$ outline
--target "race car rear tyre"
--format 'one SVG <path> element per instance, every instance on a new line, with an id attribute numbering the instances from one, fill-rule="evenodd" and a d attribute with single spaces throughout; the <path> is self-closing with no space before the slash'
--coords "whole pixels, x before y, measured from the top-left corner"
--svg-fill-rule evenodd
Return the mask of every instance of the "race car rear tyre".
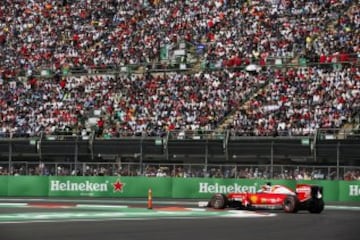
<path id="1" fill-rule="evenodd" d="M 313 199 L 309 204 L 309 209 L 308 209 L 310 213 L 321 213 L 323 211 L 324 207 L 324 203 L 323 199 Z"/>
<path id="2" fill-rule="evenodd" d="M 209 207 L 216 209 L 223 209 L 228 205 L 228 201 L 227 197 L 223 194 L 218 193 L 218 194 L 213 195 L 209 203 Z"/>
<path id="3" fill-rule="evenodd" d="M 287 196 L 284 201 L 283 204 L 283 208 L 285 212 L 290 213 L 296 213 L 298 210 L 299 206 L 299 202 L 297 198 L 298 197 L 292 196 Z"/>

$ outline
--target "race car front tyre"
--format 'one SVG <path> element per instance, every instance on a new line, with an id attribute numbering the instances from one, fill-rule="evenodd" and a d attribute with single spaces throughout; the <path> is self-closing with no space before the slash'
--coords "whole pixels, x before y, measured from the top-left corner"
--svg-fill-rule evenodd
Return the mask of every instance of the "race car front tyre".
<path id="1" fill-rule="evenodd" d="M 228 201 L 227 197 L 223 194 L 218 193 L 218 194 L 213 195 L 209 203 L 209 207 L 216 209 L 223 209 L 228 205 Z"/>
<path id="2" fill-rule="evenodd" d="M 299 202 L 296 196 L 292 196 L 290 195 L 286 197 L 283 203 L 283 208 L 285 212 L 290 213 L 296 213 L 298 210 L 299 206 Z"/>
<path id="3" fill-rule="evenodd" d="M 321 213 L 323 211 L 324 207 L 324 203 L 323 199 L 312 199 L 309 203 L 309 207 L 308 209 L 310 213 Z"/>

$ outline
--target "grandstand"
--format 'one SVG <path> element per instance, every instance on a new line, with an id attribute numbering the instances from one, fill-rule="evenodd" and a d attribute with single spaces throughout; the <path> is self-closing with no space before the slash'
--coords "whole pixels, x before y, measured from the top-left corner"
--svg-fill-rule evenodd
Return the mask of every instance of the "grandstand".
<path id="1" fill-rule="evenodd" d="M 346 0 L 302 1 L 269 0 L 265 1 L 235 1 L 231 0 L 197 1 L 146 0 L 142 1 L 105 0 L 93 1 L 7 1 L 0 9 L 0 135 L 1 157 L 3 161 L 53 161 L 52 156 L 58 161 L 95 161 L 98 155 L 112 160 L 119 158 L 135 161 L 163 162 L 175 161 L 199 163 L 236 164 L 295 164 L 326 164 L 359 165 L 356 149 L 360 120 L 360 14 L 358 2 Z M 54 146 L 47 148 L 47 141 L 54 145 L 68 141 L 70 156 L 59 157 L 61 152 Z M 120 142 L 132 151 L 113 151 Z M 142 142 L 161 141 L 158 148 Z M 20 142 L 34 139 L 30 147 Z M 143 175 L 145 171 L 141 166 L 140 171 Z"/>

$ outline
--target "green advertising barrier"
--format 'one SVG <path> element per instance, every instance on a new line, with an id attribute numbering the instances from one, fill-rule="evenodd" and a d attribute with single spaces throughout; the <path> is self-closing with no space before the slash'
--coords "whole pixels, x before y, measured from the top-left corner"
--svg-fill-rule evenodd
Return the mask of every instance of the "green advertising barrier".
<path id="1" fill-rule="evenodd" d="M 360 181 L 339 181 L 339 201 L 344 202 L 360 202 Z"/>
<path id="2" fill-rule="evenodd" d="M 84 196 L 101 197 L 146 197 L 150 188 L 152 189 L 152 193 L 154 197 L 171 197 L 172 179 L 170 178 L 159 178 L 137 177 L 49 177 L 49 189 L 48 196 L 53 197 L 80 197 Z"/>
<path id="3" fill-rule="evenodd" d="M 206 178 L 174 178 L 173 182 L 172 191 L 172 198 L 196 198 L 205 199 L 210 198 L 213 194 L 218 193 L 241 192 L 257 192 L 263 184 L 269 181 L 263 180 L 235 179 Z M 286 186 L 294 190 L 296 185 L 296 180 L 274 180 L 270 182 L 273 184 L 281 184 Z"/>
<path id="4" fill-rule="evenodd" d="M 259 190 L 262 185 L 269 181 L 273 184 L 278 184 L 285 185 L 294 190 L 297 183 L 301 183 L 319 185 L 324 188 L 324 201 L 330 201 L 353 202 L 360 202 L 360 181 L 301 180 L 303 181 L 287 180 L 261 180 L 239 179 L 201 178 L 159 178 L 137 177 L 73 177 L 53 176 L 49 177 L 43 176 L 0 176 L 0 196 L 5 196 L 28 197 L 34 196 L 41 197 L 81 197 L 85 196 L 96 197 L 104 197 L 127 198 L 133 197 L 146 198 L 151 187 L 154 198 L 177 198 L 200 199 L 209 199 L 214 193 L 243 192 L 255 192 Z"/>
<path id="5" fill-rule="evenodd" d="M 8 177 L 8 192 L 7 196 L 15 196 L 19 197 L 24 196 L 31 196 L 43 197 L 48 196 L 48 177 L 44 176 L 16 176 L 12 177 Z"/>
<path id="6" fill-rule="evenodd" d="M 0 196 L 8 196 L 8 176 L 0 176 Z"/>

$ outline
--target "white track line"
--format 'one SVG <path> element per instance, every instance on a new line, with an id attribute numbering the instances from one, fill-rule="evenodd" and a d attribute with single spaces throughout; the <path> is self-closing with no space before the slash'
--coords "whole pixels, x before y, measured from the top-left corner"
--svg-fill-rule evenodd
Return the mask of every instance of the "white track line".
<path id="1" fill-rule="evenodd" d="M 28 203 L 0 203 L 0 206 L 9 207 L 23 207 L 28 206 Z"/>
<path id="2" fill-rule="evenodd" d="M 360 206 L 343 206 L 329 205 L 325 205 L 325 209 L 332 210 L 351 210 L 360 211 Z"/>
<path id="3" fill-rule="evenodd" d="M 128 208 L 128 206 L 126 205 L 101 205 L 93 204 L 95 205 L 89 204 L 78 204 L 74 207 L 81 208 Z"/>
<path id="4" fill-rule="evenodd" d="M 120 204 L 129 203 L 140 204 L 147 203 L 147 200 L 127 199 L 120 199 L 116 200 L 106 199 L 57 199 L 37 198 L 0 198 L 0 202 L 53 202 L 62 203 L 60 202 L 67 203 L 90 203 L 111 204 Z M 154 205 L 155 204 L 160 204 L 177 205 L 181 204 L 182 205 L 195 205 L 195 207 L 198 203 L 198 200 L 194 199 L 193 201 L 183 201 L 181 200 L 177 201 L 172 200 L 168 201 L 164 200 L 153 200 Z"/>
<path id="5" fill-rule="evenodd" d="M 61 203 L 80 203 L 76 206 L 95 206 L 110 207 L 108 208 L 115 207 L 119 207 L 124 206 L 120 204 L 145 204 L 148 202 L 145 200 L 140 200 L 132 199 L 134 200 L 126 199 L 113 200 L 105 199 L 57 199 L 35 198 L 28 199 L 24 198 L 0 198 L 0 206 L 11 206 L 11 205 L 20 207 L 25 206 L 29 203 L 38 202 L 43 202 L 54 203 L 52 202 Z M 191 205 L 199 207 L 204 207 L 208 202 L 195 200 L 193 201 L 163 201 L 159 200 L 159 201 L 154 200 L 153 203 L 154 205 L 158 204 L 177 205 Z M 352 210 L 356 211 L 360 210 L 360 206 L 333 205 L 325 205 L 325 209 L 332 210 Z M 116 204 L 112 206 L 109 204 Z M 90 202 L 92 204 L 86 204 Z"/>

